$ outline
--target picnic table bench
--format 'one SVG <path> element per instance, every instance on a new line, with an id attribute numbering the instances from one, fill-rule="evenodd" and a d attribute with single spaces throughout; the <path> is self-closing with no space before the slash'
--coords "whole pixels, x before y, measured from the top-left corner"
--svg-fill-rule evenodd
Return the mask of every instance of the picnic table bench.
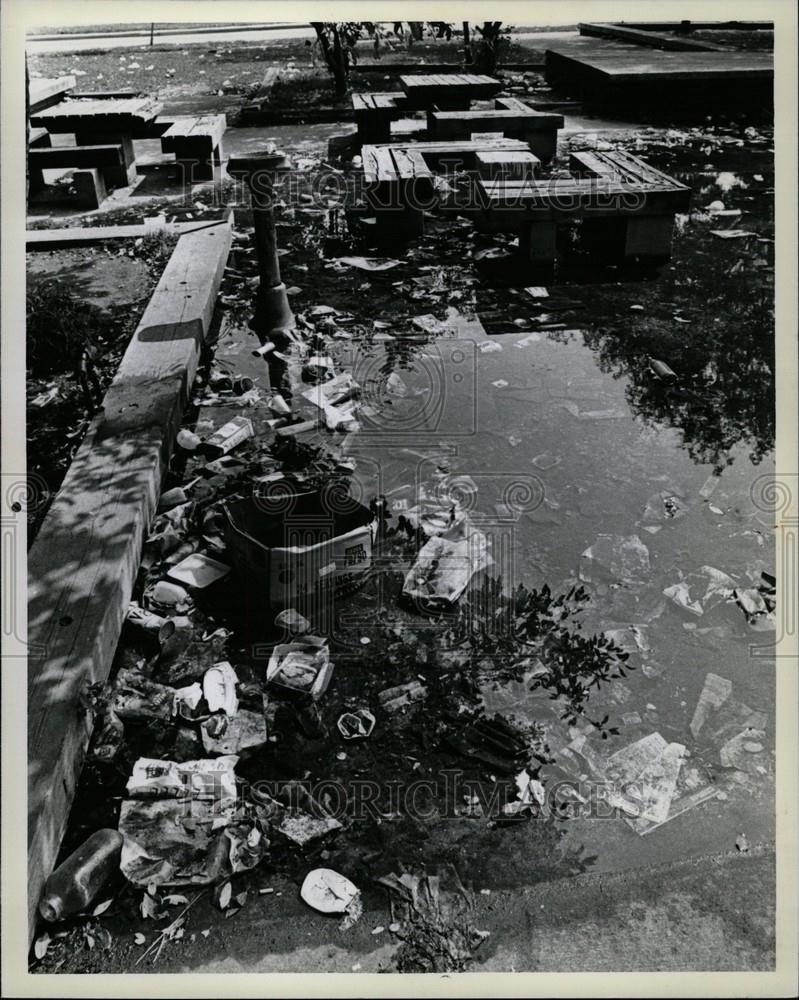
<path id="1" fill-rule="evenodd" d="M 391 122 L 401 117 L 406 104 L 406 97 L 402 93 L 375 93 L 353 94 L 352 99 L 355 119 L 358 130 L 358 137 L 362 143 L 391 142 Z"/>
<path id="2" fill-rule="evenodd" d="M 442 170 L 495 170 L 497 161 L 480 161 L 480 154 L 493 153 L 511 158 L 520 154 L 529 154 L 526 145 L 517 139 L 497 139 L 453 142 L 428 142 L 367 145 L 362 148 L 362 154 L 366 201 L 375 212 L 382 230 L 398 235 L 413 235 L 423 232 L 425 209 L 432 209 L 438 202 L 433 174 Z"/>
<path id="3" fill-rule="evenodd" d="M 110 143 L 122 145 L 126 167 L 131 167 L 136 162 L 131 139 L 148 137 L 152 124 L 161 111 L 162 105 L 147 97 L 118 100 L 69 100 L 31 115 L 30 122 L 32 126 L 45 127 L 50 134 L 74 134 L 77 146 L 105 145 Z"/>
<path id="4" fill-rule="evenodd" d="M 489 99 L 502 89 L 502 82 L 492 77 L 479 74 L 427 74 L 423 75 L 404 75 L 399 78 L 407 99 L 407 108 L 414 110 L 425 110 L 434 106 L 440 109 L 455 110 L 466 110 L 470 107 L 471 101 Z"/>
<path id="5" fill-rule="evenodd" d="M 76 147 L 68 146 L 30 148 L 28 154 L 30 191 L 34 193 L 45 187 L 43 170 L 68 169 L 96 170 L 102 179 L 104 192 L 132 184 L 131 168 L 126 167 L 122 146 L 118 144 L 105 144 L 101 145 Z"/>
<path id="6" fill-rule="evenodd" d="M 491 231 L 519 231 L 520 249 L 532 263 L 551 267 L 555 261 L 557 224 L 568 219 L 580 218 L 589 229 L 607 232 L 607 250 L 615 234 L 620 236 L 624 258 L 666 259 L 670 256 L 674 214 L 688 210 L 691 189 L 628 153 L 574 153 L 569 165 L 577 176 L 552 180 L 480 180 L 478 194 L 482 206 L 477 215 L 478 227 Z"/>
<path id="7" fill-rule="evenodd" d="M 547 161 L 555 157 L 557 146 L 557 131 L 563 127 L 564 121 L 562 114 L 534 110 L 517 98 L 495 98 L 495 110 L 444 111 L 434 108 L 429 110 L 427 115 L 428 133 L 431 139 L 468 139 L 474 132 L 499 132 L 510 138 L 522 139 L 529 145 L 531 152 L 541 160 Z"/>
<path id="8" fill-rule="evenodd" d="M 226 129 L 226 120 L 224 115 L 204 115 L 206 116 L 187 117 L 176 119 L 161 136 L 161 148 L 164 153 L 174 153 L 176 162 L 183 167 L 186 178 L 191 181 L 213 179 L 214 173 L 214 165 L 220 165 L 222 157 L 222 137 Z"/>

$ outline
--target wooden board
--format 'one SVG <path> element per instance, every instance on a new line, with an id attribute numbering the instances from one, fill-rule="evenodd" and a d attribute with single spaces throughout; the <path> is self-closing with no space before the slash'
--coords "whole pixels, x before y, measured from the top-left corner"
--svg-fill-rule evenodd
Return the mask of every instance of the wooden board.
<path id="1" fill-rule="evenodd" d="M 107 679 L 139 564 L 142 542 L 155 510 L 164 472 L 198 360 L 201 343 L 208 330 L 232 235 L 229 222 L 183 236 L 170 259 L 123 358 L 120 367 L 44 521 L 28 557 L 29 591 L 28 618 L 28 891 L 29 939 L 33 934 L 39 897 L 56 859 L 93 725 L 82 699 L 87 684 Z"/>
<path id="2" fill-rule="evenodd" d="M 161 137 L 163 151 L 170 151 L 164 144 L 174 145 L 176 141 L 209 140 L 213 146 L 217 146 L 226 129 L 226 120 L 224 115 L 207 115 L 194 117 L 184 117 L 176 119 Z"/>
<path id="3" fill-rule="evenodd" d="M 51 250 L 92 245 L 96 243 L 114 239 L 140 238 L 152 234 L 153 230 L 145 225 L 135 224 L 134 225 L 56 229 L 28 230 L 26 234 L 26 251 Z M 167 223 L 162 230 L 155 231 L 181 235 L 219 225 L 221 220 L 198 220 L 196 221 Z"/>
<path id="4" fill-rule="evenodd" d="M 55 104 L 60 103 L 69 91 L 73 90 L 76 85 L 76 76 L 68 75 L 57 78 L 32 78 L 29 82 L 30 113 L 33 114 L 44 110 Z"/>
<path id="5" fill-rule="evenodd" d="M 31 124 L 45 127 L 51 132 L 66 133 L 120 130 L 134 133 L 137 128 L 151 122 L 161 113 L 162 105 L 147 97 L 118 100 L 89 100 L 83 101 L 69 100 L 31 115 Z"/>
<path id="6" fill-rule="evenodd" d="M 690 201 L 690 189 L 650 185 L 634 185 L 614 177 L 537 181 L 511 181 L 495 180 L 479 182 L 485 206 L 512 225 L 525 218 L 540 221 L 558 221 L 567 217 L 589 215 L 594 218 L 636 215 L 664 215 L 686 210 Z"/>
<path id="7" fill-rule="evenodd" d="M 468 140 L 445 142 L 419 142 L 411 144 L 369 144 L 362 147 L 363 170 L 366 183 L 371 184 L 398 179 L 396 166 L 392 156 L 396 151 L 406 151 L 416 159 L 415 176 L 422 176 L 419 163 L 425 156 L 438 157 L 461 153 L 471 160 L 476 152 L 496 150 L 527 151 L 529 146 L 521 140 L 496 138 L 496 139 L 474 141 Z"/>

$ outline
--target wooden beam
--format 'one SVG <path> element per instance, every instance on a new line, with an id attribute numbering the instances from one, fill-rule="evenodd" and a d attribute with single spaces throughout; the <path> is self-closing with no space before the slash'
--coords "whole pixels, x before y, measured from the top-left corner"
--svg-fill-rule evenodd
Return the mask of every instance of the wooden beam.
<path id="1" fill-rule="evenodd" d="M 195 220 L 197 221 L 168 223 L 161 229 L 155 230 L 143 224 L 97 227 L 82 227 L 58 229 L 27 230 L 26 235 L 26 251 L 49 250 L 88 246 L 111 239 L 139 238 L 156 233 L 176 234 L 180 235 L 216 226 L 225 220 Z"/>
<path id="2" fill-rule="evenodd" d="M 28 899 L 29 939 L 34 933 L 39 896 L 57 858 L 93 723 L 82 699 L 87 684 L 107 680 L 138 568 L 142 543 L 156 507 L 165 468 L 211 320 L 232 237 L 230 221 L 181 236 L 132 338 L 115 377 L 43 523 L 28 558 L 29 588 L 28 621 Z"/>

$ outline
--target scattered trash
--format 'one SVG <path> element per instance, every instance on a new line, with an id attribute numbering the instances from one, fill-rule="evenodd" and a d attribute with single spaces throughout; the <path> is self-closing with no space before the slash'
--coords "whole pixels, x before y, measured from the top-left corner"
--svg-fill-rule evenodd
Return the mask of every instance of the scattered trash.
<path id="1" fill-rule="evenodd" d="M 650 358 L 650 368 L 657 377 L 664 381 L 673 382 L 677 380 L 677 376 L 667 363 L 657 359 Z"/>
<path id="2" fill-rule="evenodd" d="M 299 635 L 310 631 L 311 626 L 310 621 L 293 608 L 284 610 L 278 613 L 275 619 L 275 626 L 284 628 L 292 634 Z"/>
<path id="3" fill-rule="evenodd" d="M 85 911 L 117 869 L 122 848 L 123 839 L 119 832 L 109 829 L 102 829 L 95 832 L 63 862 L 52 873 L 46 881 L 39 904 L 39 913 L 48 922 L 58 921 Z"/>
<path id="4" fill-rule="evenodd" d="M 735 581 L 725 573 L 710 566 L 702 566 L 699 571 L 690 574 L 683 580 L 664 589 L 663 593 L 675 604 L 696 615 L 700 616 L 721 602 L 732 597 L 736 587 Z M 699 591 L 703 591 L 700 597 Z"/>
<path id="5" fill-rule="evenodd" d="M 488 540 L 482 532 L 472 526 L 468 518 L 464 518 L 445 532 L 428 540 L 419 552 L 415 563 L 404 579 L 402 593 L 408 598 L 424 602 L 440 602 L 451 604 L 460 598 L 474 575 L 491 565 L 492 560 L 488 553 Z"/>
<path id="6" fill-rule="evenodd" d="M 753 232 L 740 229 L 730 229 L 726 230 L 710 230 L 712 235 L 725 239 L 737 239 L 756 235 Z"/>
<path id="7" fill-rule="evenodd" d="M 205 447 L 209 453 L 216 457 L 228 454 L 234 448 L 249 438 L 254 437 L 254 428 L 252 422 L 249 418 L 239 416 L 234 418 L 216 431 L 205 441 Z"/>
<path id="8" fill-rule="evenodd" d="M 270 657 L 266 672 L 266 683 L 288 694 L 303 695 L 314 701 L 318 700 L 325 692 L 332 676 L 333 665 L 329 658 L 329 652 L 325 639 L 306 635 L 300 640 L 291 643 L 276 645 Z"/>
<path id="9" fill-rule="evenodd" d="M 124 839 L 120 863 L 121 872 L 133 884 L 145 886 L 150 884 L 163 885 L 210 884 L 223 873 L 228 862 L 224 824 L 233 821 L 237 800 L 234 768 L 238 760 L 236 755 L 182 762 L 142 758 L 137 760 L 127 784 L 128 799 L 121 804 L 119 830 Z"/>
<path id="10" fill-rule="evenodd" d="M 541 471 L 546 471 L 557 466 L 561 463 L 561 459 L 550 452 L 545 452 L 532 458 L 532 464 Z"/>
<path id="11" fill-rule="evenodd" d="M 400 265 L 401 261 L 389 258 L 370 258 L 355 256 L 337 257 L 338 261 L 349 266 L 368 271 L 381 271 L 393 268 Z"/>
<path id="12" fill-rule="evenodd" d="M 181 429 L 178 433 L 176 439 L 177 444 L 186 451 L 193 451 L 197 449 L 202 442 L 201 438 L 193 432 L 186 429 Z"/>
<path id="13" fill-rule="evenodd" d="M 579 569 L 579 578 L 586 583 L 599 583 L 605 581 L 614 581 L 629 585 L 636 585 L 645 582 L 650 572 L 649 551 L 637 535 L 627 536 L 600 534 L 592 545 L 581 554 Z"/>
<path id="14" fill-rule="evenodd" d="M 740 833 L 736 839 L 735 844 L 736 849 L 741 853 L 748 853 L 750 848 L 748 840 L 744 833 Z"/>
<path id="15" fill-rule="evenodd" d="M 533 298 L 544 298 L 549 297 L 549 291 L 544 287 L 536 286 L 525 287 L 524 291 Z"/>
<path id="16" fill-rule="evenodd" d="M 156 634 L 160 643 L 165 642 L 174 632 L 176 627 L 173 620 L 152 613 L 141 608 L 137 602 L 131 602 L 126 613 L 126 621 L 133 626 Z"/>
<path id="17" fill-rule="evenodd" d="M 427 694 L 427 689 L 418 679 L 405 684 L 392 687 L 379 692 L 378 697 L 381 707 L 387 714 L 392 714 L 402 708 L 426 698 Z"/>
<path id="18" fill-rule="evenodd" d="M 366 738 L 371 735 L 376 721 L 374 715 L 366 709 L 361 709 L 356 712 L 348 712 L 341 715 L 337 722 L 337 727 L 344 740 L 354 740 Z"/>
<path id="19" fill-rule="evenodd" d="M 276 513 L 269 513 L 269 499 L 246 498 L 223 503 L 222 508 L 225 518 L 225 538 L 232 561 L 249 585 L 271 605 L 284 607 L 302 599 L 317 589 L 342 593 L 363 583 L 371 565 L 373 540 L 377 525 L 372 512 L 349 496 L 330 495 L 316 491 L 288 496 L 283 492 Z M 286 527 L 284 510 L 291 508 L 290 518 L 307 521 L 301 533 L 304 544 L 297 545 Z M 304 539 L 315 534 L 319 542 L 310 544 Z M 326 511 L 321 527 L 313 527 L 320 524 L 320 511 Z"/>
<path id="20" fill-rule="evenodd" d="M 502 388 L 507 387 L 509 383 L 503 379 L 499 379 L 492 382 L 492 385 L 497 388 Z"/>
<path id="21" fill-rule="evenodd" d="M 194 553 L 170 568 L 167 575 L 172 578 L 191 587 L 203 589 L 223 578 L 230 572 L 230 567 L 206 555 Z"/>
<path id="22" fill-rule="evenodd" d="M 320 868 L 307 873 L 300 890 L 301 899 L 311 907 L 322 913 L 340 913 L 351 914 L 357 911 L 360 905 L 360 891 L 349 879 L 330 869 Z"/>

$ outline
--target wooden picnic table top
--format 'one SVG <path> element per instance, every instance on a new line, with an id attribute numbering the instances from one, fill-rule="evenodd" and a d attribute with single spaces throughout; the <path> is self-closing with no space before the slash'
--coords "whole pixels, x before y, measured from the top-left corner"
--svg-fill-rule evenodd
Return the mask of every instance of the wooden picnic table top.
<path id="1" fill-rule="evenodd" d="M 151 122 L 161 113 L 162 105 L 150 97 L 139 98 L 86 100 L 67 100 L 31 116 L 31 124 L 45 127 L 50 131 L 74 131 L 74 127 L 101 130 L 108 127 L 123 128 Z"/>
<path id="2" fill-rule="evenodd" d="M 500 91 L 502 85 L 500 81 L 487 75 L 477 74 L 451 74 L 406 75 L 399 77 L 401 85 L 406 94 L 434 91 L 445 92 L 467 93 L 471 90 L 481 91 L 493 87 Z"/>

